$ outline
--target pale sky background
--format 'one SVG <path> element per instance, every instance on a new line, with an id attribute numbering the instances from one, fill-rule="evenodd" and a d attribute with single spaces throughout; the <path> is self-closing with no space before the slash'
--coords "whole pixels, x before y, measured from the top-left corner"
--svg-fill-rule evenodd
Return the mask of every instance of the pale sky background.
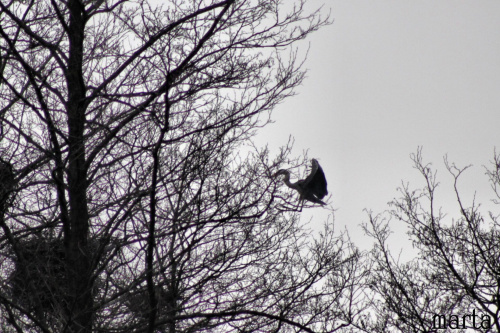
<path id="1" fill-rule="evenodd" d="M 298 94 L 277 107 L 273 115 L 274 123 L 261 130 L 257 138 L 257 144 L 268 143 L 273 150 L 286 143 L 290 134 L 295 138 L 294 155 L 301 155 L 302 151 L 309 149 L 309 156 L 318 158 L 326 174 L 332 204 L 335 209 L 336 230 L 347 229 L 355 243 L 362 249 L 368 249 L 373 242 L 366 242 L 359 224 L 367 220 L 364 208 L 379 212 L 388 209 L 387 202 L 398 195 L 397 188 L 403 180 L 415 188 L 423 186 L 423 180 L 413 168 L 409 155 L 423 145 L 423 159 L 432 163 L 441 182 L 438 200 L 450 217 L 459 216 L 451 188 L 452 180 L 443 163 L 443 155 L 460 166 L 473 165 L 458 184 L 469 204 L 476 191 L 476 201 L 487 207 L 492 196 L 483 165 L 488 165 L 492 159 L 495 146 L 500 150 L 500 1 L 421 0 L 417 1 L 391 0 L 340 0 L 307 2 L 311 7 L 325 4 L 325 12 L 330 9 L 334 23 L 313 34 L 299 46 L 304 50 L 311 45 L 305 66 L 308 70 L 307 78 L 297 90 Z M 311 224 L 321 225 L 329 211 L 314 207 L 303 212 L 303 219 L 312 218 Z M 393 222 L 397 234 L 396 245 L 409 245 L 400 226 Z"/>

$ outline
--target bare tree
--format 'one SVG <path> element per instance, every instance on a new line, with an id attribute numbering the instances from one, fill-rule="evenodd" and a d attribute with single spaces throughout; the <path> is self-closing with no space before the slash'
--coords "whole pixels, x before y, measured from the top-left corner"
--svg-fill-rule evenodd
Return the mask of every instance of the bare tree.
<path id="1" fill-rule="evenodd" d="M 246 148 L 256 128 L 265 125 L 274 106 L 290 95 L 305 77 L 295 51 L 283 54 L 293 44 L 329 22 L 317 11 L 306 13 L 304 0 L 285 7 L 278 1 L 169 1 L 161 3 L 119 0 L 17 1 L 0 2 L 1 102 L 1 152 L 16 169 L 12 203 L 1 222 L 0 247 L 1 263 L 0 320 L 3 332 L 168 332 L 333 331 L 349 327 L 363 308 L 357 297 L 364 273 L 359 254 L 345 235 L 335 236 L 330 221 L 321 235 L 312 239 L 295 215 L 285 214 L 277 208 L 277 182 L 272 176 L 289 156 L 289 146 L 274 159 L 264 150 Z"/>
<path id="2" fill-rule="evenodd" d="M 445 159 L 445 164 L 454 181 L 454 189 L 460 212 L 457 218 L 451 219 L 438 207 L 435 199 L 437 186 L 436 172 L 432 170 L 430 164 L 424 164 L 420 150 L 412 157 L 416 169 L 422 174 L 425 184 L 422 190 L 410 190 L 409 185 L 404 185 L 401 190 L 402 197 L 391 203 L 393 209 L 384 214 L 378 215 L 370 214 L 370 223 L 365 226 L 365 230 L 378 242 L 372 252 L 374 263 L 371 286 L 373 299 L 372 308 L 377 320 L 371 322 L 369 331 L 384 332 L 388 331 L 407 332 L 452 332 L 469 330 L 480 331 L 500 331 L 499 317 L 500 313 L 500 225 L 497 214 L 489 211 L 487 219 L 480 211 L 480 205 L 474 201 L 468 207 L 464 202 L 458 186 L 459 177 L 468 167 L 460 168 Z M 409 239 L 420 254 L 415 259 L 405 263 L 394 257 L 388 247 L 389 222 L 391 218 L 404 222 L 408 227 Z M 500 177 L 500 155 L 495 154 L 493 168 L 486 171 L 496 196 L 494 202 L 498 205 Z"/>

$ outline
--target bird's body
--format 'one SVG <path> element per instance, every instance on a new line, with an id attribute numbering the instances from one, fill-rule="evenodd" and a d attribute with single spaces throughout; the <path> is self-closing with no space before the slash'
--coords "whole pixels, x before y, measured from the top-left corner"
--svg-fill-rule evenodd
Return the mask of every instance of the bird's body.
<path id="1" fill-rule="evenodd" d="M 327 204 L 321 200 L 328 194 L 327 187 L 327 182 L 323 171 L 321 167 L 316 159 L 312 159 L 312 168 L 311 172 L 306 179 L 298 180 L 297 182 L 293 183 L 290 182 L 290 172 L 286 170 L 282 169 L 277 172 L 274 176 L 284 175 L 284 183 L 289 187 L 298 191 L 300 196 L 300 201 L 307 200 L 311 202 L 316 203 L 323 205 Z"/>

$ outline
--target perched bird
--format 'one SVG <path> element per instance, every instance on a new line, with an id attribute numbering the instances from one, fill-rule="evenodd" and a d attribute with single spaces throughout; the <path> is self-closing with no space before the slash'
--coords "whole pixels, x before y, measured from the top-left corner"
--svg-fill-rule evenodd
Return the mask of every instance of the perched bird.
<path id="1" fill-rule="evenodd" d="M 297 190 L 300 196 L 300 201 L 307 200 L 311 202 L 316 203 L 323 205 L 327 204 L 320 199 L 324 198 L 328 194 L 327 187 L 327 182 L 323 171 L 321 167 L 316 159 L 312 159 L 312 168 L 311 172 L 306 179 L 298 180 L 297 182 L 293 183 L 290 182 L 290 172 L 286 170 L 282 169 L 277 172 L 274 177 L 281 175 L 285 176 L 283 180 L 286 185 L 291 188 Z"/>

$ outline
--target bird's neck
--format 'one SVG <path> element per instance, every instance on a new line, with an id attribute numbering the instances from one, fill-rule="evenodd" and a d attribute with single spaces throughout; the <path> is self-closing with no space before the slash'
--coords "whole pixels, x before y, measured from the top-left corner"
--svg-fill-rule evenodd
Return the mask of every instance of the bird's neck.
<path id="1" fill-rule="evenodd" d="M 298 183 L 291 183 L 290 180 L 290 175 L 289 173 L 285 173 L 284 175 L 284 179 L 283 180 L 286 185 L 291 188 L 295 188 L 297 184 Z"/>

